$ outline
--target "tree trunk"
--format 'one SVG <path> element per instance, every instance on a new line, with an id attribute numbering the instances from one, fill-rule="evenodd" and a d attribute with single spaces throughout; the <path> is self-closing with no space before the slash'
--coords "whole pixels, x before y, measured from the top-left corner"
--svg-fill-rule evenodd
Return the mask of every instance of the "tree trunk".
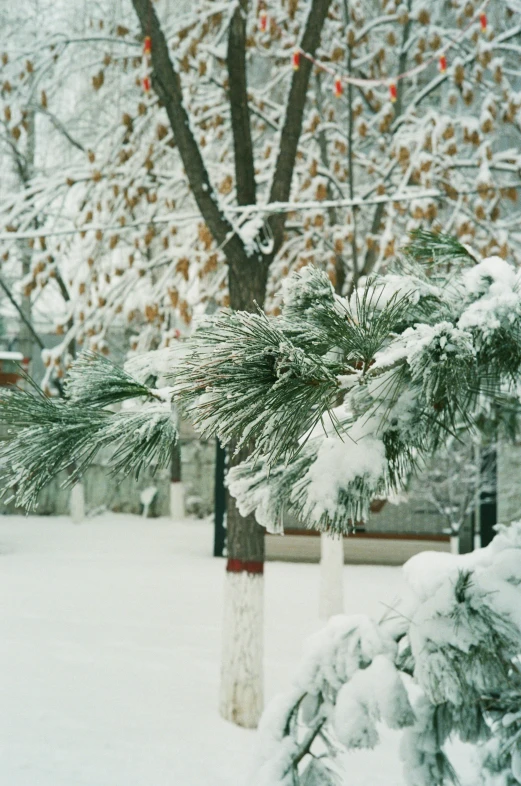
<path id="1" fill-rule="evenodd" d="M 225 580 L 220 702 L 220 712 L 225 719 L 247 728 L 256 727 L 263 709 L 263 601 L 264 529 L 256 521 L 253 515 L 243 517 L 239 514 L 234 498 L 228 495 L 227 508 L 227 563 Z M 254 310 L 256 303 L 262 307 L 266 290 L 267 268 L 258 262 L 252 263 L 245 261 L 240 269 L 230 267 L 229 283 L 231 307 L 236 310 Z M 243 449 L 235 456 L 231 445 L 229 466 L 233 466 L 245 460 L 249 450 Z"/>
<path id="2" fill-rule="evenodd" d="M 228 495 L 227 520 L 228 554 L 225 579 L 220 701 L 220 712 L 225 719 L 247 728 L 256 728 L 263 708 L 263 598 L 264 530 L 256 521 L 253 515 L 244 518 L 239 515 L 234 498 Z M 242 452 L 230 460 L 232 466 L 246 457 Z"/>
<path id="3" fill-rule="evenodd" d="M 333 537 L 327 533 L 321 533 L 320 587 L 319 615 L 321 619 L 327 619 L 337 614 L 342 614 L 344 610 L 343 593 L 343 568 L 344 562 L 343 537 Z"/>
<path id="4" fill-rule="evenodd" d="M 498 520 L 497 499 L 497 447 L 494 442 L 484 448 L 482 452 L 481 473 L 480 512 L 480 535 L 481 537 L 480 546 L 485 547 L 492 541 L 496 533 L 495 530 Z"/>
<path id="5" fill-rule="evenodd" d="M 172 452 L 170 468 L 170 516 L 175 522 L 183 519 L 185 515 L 184 504 L 184 492 L 182 480 L 181 461 L 181 448 L 179 440 L 172 448 Z"/>
<path id="6" fill-rule="evenodd" d="M 278 211 L 268 219 L 274 242 L 271 252 L 264 254 L 260 248 L 255 255 L 250 255 L 241 238 L 223 212 L 212 185 L 184 103 L 181 81 L 170 55 L 167 41 L 152 3 L 148 0 L 131 0 L 145 36 L 151 37 L 152 86 L 164 105 L 195 201 L 216 242 L 226 255 L 231 309 L 253 311 L 264 304 L 269 263 L 282 243 L 287 213 Z M 226 579 L 221 701 L 221 712 L 225 718 L 247 727 L 255 726 L 262 710 L 262 614 L 264 543 L 264 531 L 252 518 L 242 519 L 232 499 L 228 501 L 228 559 Z M 256 186 L 248 100 L 246 66 L 247 0 L 239 0 L 230 22 L 227 55 L 232 130 L 234 141 L 237 199 L 240 205 L 254 203 Z M 280 143 L 270 191 L 270 201 L 285 201 L 289 198 L 312 64 L 310 60 L 304 58 L 300 68 L 293 73 L 280 136 Z M 312 0 L 300 43 L 302 50 L 313 56 L 320 42 L 322 29 L 332 0 Z M 231 457 L 231 466 L 238 460 Z"/>
<path id="7" fill-rule="evenodd" d="M 80 480 L 71 488 L 69 502 L 69 507 L 72 523 L 77 524 L 82 523 L 85 518 L 85 489 L 84 485 Z"/>

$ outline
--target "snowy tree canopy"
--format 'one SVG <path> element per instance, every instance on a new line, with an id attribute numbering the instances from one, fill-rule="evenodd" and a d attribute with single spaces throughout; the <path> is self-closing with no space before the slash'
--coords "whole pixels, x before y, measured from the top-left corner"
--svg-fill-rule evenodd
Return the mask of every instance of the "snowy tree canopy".
<path id="1" fill-rule="evenodd" d="M 246 21 L 247 113 L 252 138 L 254 194 L 244 195 L 234 164 L 232 87 L 227 56 L 235 4 L 206 1 L 171 3 L 153 2 L 179 82 L 191 132 L 209 177 L 208 194 L 242 248 L 268 258 L 267 308 L 275 314 L 280 307 L 280 279 L 308 263 L 325 270 L 339 293 L 346 293 L 360 277 L 385 268 L 395 255 L 401 235 L 422 224 L 452 232 L 484 254 L 519 260 L 520 244 L 515 205 L 519 190 L 519 133 L 520 113 L 518 0 L 492 0 L 481 4 L 464 0 L 430 5 L 421 0 L 399 3 L 394 0 L 330 0 L 315 56 L 327 70 L 314 71 L 309 82 L 288 199 L 282 199 L 274 180 L 293 76 L 292 54 L 297 46 L 307 51 L 303 38 L 311 0 L 275 0 L 259 4 L 243 2 Z M 143 90 L 144 75 L 160 81 L 159 65 L 143 56 L 147 14 L 141 26 L 135 12 L 146 3 L 123 0 L 117 3 L 43 5 L 38 24 L 6 11 L 6 23 L 12 31 L 1 54 L 2 156 L 12 184 L 1 205 L 4 268 L 18 295 L 30 296 L 39 319 L 64 338 L 46 359 L 49 375 L 62 375 L 77 347 L 107 353 L 110 330 L 117 329 L 132 348 L 144 350 L 170 344 L 198 312 L 228 304 L 227 245 L 218 240 L 199 211 L 164 103 L 154 91 Z M 335 98 L 333 73 L 358 79 Z M 398 82 L 396 102 L 390 100 L 388 80 L 412 70 L 412 75 Z M 437 54 L 445 51 L 447 70 L 440 73 Z M 483 6 L 488 22 L 484 31 L 479 22 Z"/>

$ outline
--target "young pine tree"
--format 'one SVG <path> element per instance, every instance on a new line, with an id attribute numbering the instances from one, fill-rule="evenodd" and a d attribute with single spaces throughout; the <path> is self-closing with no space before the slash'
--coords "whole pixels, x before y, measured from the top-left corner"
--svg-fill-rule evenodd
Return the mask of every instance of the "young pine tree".
<path id="1" fill-rule="evenodd" d="M 431 10 L 420 0 L 399 3 L 392 0 L 275 0 L 258 4 L 242 0 L 229 13 L 209 0 L 176 4 L 175 14 L 167 1 L 135 0 L 121 6 L 121 21 L 101 6 L 88 37 L 92 89 L 78 153 L 43 180 L 24 185 L 24 198 L 4 204 L 5 225 L 12 243 L 38 234 L 30 270 L 23 282 L 35 299 L 48 287 L 69 295 L 55 329 L 65 337 L 47 359 L 49 374 L 62 374 L 74 343 L 107 353 L 110 334 L 117 326 L 129 333 L 133 349 L 164 347 L 191 322 L 192 312 L 223 305 L 249 310 L 264 304 L 274 313 L 280 308 L 280 280 L 292 270 L 312 262 L 324 268 L 339 294 L 351 291 L 360 278 L 386 266 L 402 233 L 422 222 L 453 231 L 487 253 L 518 254 L 515 216 L 510 208 L 517 195 L 519 162 L 515 149 L 519 104 L 516 88 L 515 0 L 441 3 Z M 260 635 L 250 636 L 239 616 L 260 622 L 263 535 L 250 518 L 245 525 L 231 500 L 228 512 L 230 584 L 247 583 L 252 592 L 231 591 L 230 598 L 252 597 L 227 615 L 231 629 L 249 640 L 252 662 L 239 673 L 259 674 Z M 224 691 L 223 713 L 247 725 L 254 724 L 261 704 L 260 678 L 247 688 L 232 666 L 223 666 L 230 688 Z M 57 62 L 70 51 L 70 42 L 50 40 L 44 54 Z M 2 101 L 12 102 L 11 88 L 19 61 L 3 84 Z M 61 111 L 63 95 L 57 90 L 56 107 Z"/>
<path id="2" fill-rule="evenodd" d="M 232 468 L 230 487 L 239 511 L 274 532 L 282 531 L 284 511 L 290 510 L 311 527 L 343 534 L 366 517 L 372 499 L 402 489 L 420 461 L 444 445 L 448 437 L 464 428 L 476 434 L 516 435 L 519 431 L 521 356 L 521 276 L 513 265 L 499 257 L 480 259 L 451 237 L 418 232 L 397 272 L 371 279 L 349 297 L 337 296 L 326 273 L 309 266 L 287 280 L 282 313 L 272 318 L 260 313 L 226 311 L 204 321 L 181 357 L 175 348 L 153 353 L 136 378 L 99 356 L 86 354 L 71 368 L 65 401 L 54 401 L 37 392 L 11 390 L 0 401 L 1 421 L 9 426 L 12 437 L 0 457 L 3 488 L 11 489 L 19 504 L 30 505 L 49 478 L 72 465 L 71 483 L 101 447 L 112 446 L 114 469 L 139 472 L 143 467 L 168 462 L 176 435 L 172 404 L 185 408 L 201 431 L 235 446 L 239 460 L 248 457 Z M 519 652 L 519 624 L 512 605 L 505 606 L 503 617 L 494 603 L 517 602 L 506 585 L 517 586 L 516 573 L 501 574 L 501 594 L 496 601 L 496 575 L 473 571 L 496 553 L 497 545 L 462 567 L 456 579 L 451 569 L 433 607 L 428 586 L 414 612 L 422 626 L 372 637 L 371 651 L 350 639 L 358 654 L 346 678 L 374 663 L 374 670 L 349 684 L 343 704 L 336 695 L 343 681 L 318 692 L 319 713 L 310 710 L 307 744 L 284 745 L 286 763 L 279 777 L 293 777 L 333 711 L 340 714 L 338 738 L 347 747 L 372 746 L 376 741 L 372 723 L 382 715 L 389 722 L 411 727 L 409 749 L 426 786 L 442 786 L 451 771 L 441 746 L 433 752 L 429 740 L 437 739 L 440 746 L 454 730 L 475 742 L 486 737 L 495 712 L 504 713 L 515 662 Z M 472 644 L 456 650 L 446 625 L 438 636 L 434 622 L 442 614 L 454 622 L 455 629 L 472 628 Z M 397 669 L 415 678 L 426 699 L 410 710 Z M 364 693 L 381 675 L 391 694 L 391 704 L 367 704 Z M 172 386 L 155 390 L 142 381 L 158 361 Z M 296 704 L 289 706 L 283 736 L 300 735 Z M 354 705 L 368 714 L 354 729 L 349 719 Z M 114 414 L 107 406 L 128 399 L 137 403 Z M 451 666 L 454 679 L 437 678 Z"/>

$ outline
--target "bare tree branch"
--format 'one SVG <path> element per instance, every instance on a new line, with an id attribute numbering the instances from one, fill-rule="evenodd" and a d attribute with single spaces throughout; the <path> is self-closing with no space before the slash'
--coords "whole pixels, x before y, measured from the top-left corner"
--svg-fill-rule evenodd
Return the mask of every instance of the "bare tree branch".
<path id="1" fill-rule="evenodd" d="M 190 119 L 184 104 L 180 79 L 169 55 L 167 42 L 151 0 L 132 0 L 133 6 L 139 19 L 144 36 L 150 36 L 152 44 L 151 58 L 153 71 L 152 76 L 152 83 L 161 101 L 165 107 L 191 189 L 199 209 L 215 240 L 222 248 L 228 262 L 242 263 L 248 256 L 244 245 L 232 226 L 220 210 L 197 142 L 192 131 Z"/>
<path id="2" fill-rule="evenodd" d="M 41 113 L 46 115 L 57 131 L 63 135 L 71 145 L 83 152 L 86 152 L 84 146 L 69 133 L 65 126 L 52 112 L 40 105 L 37 105 L 37 110 Z"/>
<path id="3" fill-rule="evenodd" d="M 229 98 L 234 147 L 237 201 L 239 205 L 255 204 L 256 198 L 256 187 L 254 167 L 254 159 L 247 90 L 246 57 L 246 23 L 248 7 L 248 0 L 240 0 L 232 17 L 229 29 L 227 56 L 227 65 L 229 81 Z"/>
<path id="4" fill-rule="evenodd" d="M 346 267 L 344 257 L 332 248 L 335 258 L 335 271 L 336 275 L 335 290 L 338 294 L 342 294 L 345 282 L 346 274 Z M 321 160 L 325 169 L 324 176 L 330 168 L 327 140 L 324 128 L 320 127 L 317 135 L 317 139 Z M 322 116 L 322 109 L 321 74 L 317 72 L 316 79 L 317 109 Z M 334 226 L 338 224 L 338 211 L 333 205 L 327 208 L 330 225 Z M 328 178 L 327 189 L 328 200 L 333 200 L 333 195 L 331 178 Z"/>
<path id="5" fill-rule="evenodd" d="M 18 313 L 20 318 L 33 336 L 40 349 L 45 349 L 45 346 L 29 320 L 27 318 L 21 307 L 14 298 L 9 288 L 0 276 L 0 287 L 4 292 Z"/>
<path id="6" fill-rule="evenodd" d="M 288 202 L 299 140 L 301 132 L 309 80 L 313 65 L 307 58 L 302 58 L 299 69 L 294 72 L 286 108 L 286 113 L 281 135 L 280 145 L 270 193 L 270 202 Z M 311 6 L 300 45 L 301 49 L 313 57 L 320 42 L 322 31 L 332 0 L 312 0 Z M 274 240 L 274 254 L 278 251 L 282 242 L 286 218 L 286 214 L 278 214 L 270 217 L 270 226 Z"/>
<path id="7" fill-rule="evenodd" d="M 405 23 L 403 31 L 400 55 L 398 63 L 398 72 L 403 73 L 406 67 L 408 54 L 407 47 L 407 43 L 410 35 L 412 23 L 410 17 L 412 1 L 408 0 L 407 5 L 409 16 L 408 21 Z M 375 247 L 373 246 L 366 251 L 363 265 L 359 276 L 367 276 L 372 271 L 377 259 L 377 253 Z M 375 210 L 371 227 L 370 234 L 377 234 L 384 212 L 384 204 L 378 204 Z M 395 121 L 403 115 L 403 85 L 400 84 L 398 91 L 397 100 L 395 106 Z"/>
<path id="8" fill-rule="evenodd" d="M 350 199 L 354 199 L 354 171 L 353 148 L 354 115 L 353 110 L 353 85 L 349 81 L 347 98 L 348 100 L 348 127 L 347 131 L 348 141 L 348 169 L 349 195 Z M 353 228 L 351 246 L 352 253 L 353 279 L 357 284 L 358 280 L 357 224 L 357 213 L 356 208 L 353 208 L 352 213 Z M 352 48 L 348 42 L 347 53 L 347 66 L 348 74 L 351 75 L 352 71 Z M 346 27 L 349 21 L 349 4 L 348 0 L 344 0 L 344 12 Z"/>

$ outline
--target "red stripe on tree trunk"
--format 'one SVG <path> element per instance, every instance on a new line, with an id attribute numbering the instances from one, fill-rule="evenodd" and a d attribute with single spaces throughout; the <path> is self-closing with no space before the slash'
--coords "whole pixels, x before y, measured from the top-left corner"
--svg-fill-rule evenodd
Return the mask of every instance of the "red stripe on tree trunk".
<path id="1" fill-rule="evenodd" d="M 234 572 L 239 573 L 243 571 L 254 574 L 263 574 L 264 568 L 264 563 L 261 561 L 246 561 L 236 558 L 232 558 L 227 560 L 226 570 L 229 572 Z"/>

